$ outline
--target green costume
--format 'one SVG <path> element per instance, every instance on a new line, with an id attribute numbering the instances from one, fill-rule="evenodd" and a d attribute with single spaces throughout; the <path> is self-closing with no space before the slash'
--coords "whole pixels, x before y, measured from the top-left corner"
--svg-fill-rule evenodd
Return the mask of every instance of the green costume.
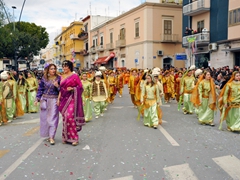
<path id="1" fill-rule="evenodd" d="M 92 118 L 92 109 L 91 102 L 92 96 L 91 98 L 92 94 L 92 84 L 87 80 L 82 80 L 83 89 L 84 89 L 83 93 L 82 94 L 82 98 L 84 105 L 83 107 L 85 119 L 86 122 L 90 121 Z"/>

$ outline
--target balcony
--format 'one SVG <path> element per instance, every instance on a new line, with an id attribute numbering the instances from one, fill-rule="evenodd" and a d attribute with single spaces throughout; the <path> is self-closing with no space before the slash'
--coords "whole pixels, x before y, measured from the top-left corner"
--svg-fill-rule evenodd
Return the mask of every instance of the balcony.
<path id="1" fill-rule="evenodd" d="M 110 43 L 106 44 L 106 49 L 109 50 L 113 50 L 114 48 L 114 44 L 113 43 Z"/>
<path id="2" fill-rule="evenodd" d="M 99 45 L 98 47 L 97 45 L 97 51 L 99 52 L 103 52 L 104 50 L 104 46 L 103 45 Z"/>
<path id="3" fill-rule="evenodd" d="M 126 40 L 124 39 L 119 39 L 121 40 L 117 40 L 116 43 L 116 47 L 118 48 L 122 48 L 126 46 Z"/>
<path id="4" fill-rule="evenodd" d="M 177 34 L 161 34 L 161 42 L 164 43 L 175 43 L 180 42 L 179 35 Z"/>
<path id="5" fill-rule="evenodd" d="M 94 45 L 93 47 L 90 48 L 90 53 L 95 54 L 96 53 L 96 49 Z"/>
<path id="6" fill-rule="evenodd" d="M 196 43 L 197 41 L 197 46 L 201 46 L 208 45 L 210 40 L 210 36 L 209 33 L 199 33 L 197 34 L 191 35 L 183 37 L 183 46 L 185 47 L 189 46 L 189 40 L 193 38 L 195 38 Z"/>
<path id="7" fill-rule="evenodd" d="M 81 40 L 85 40 L 88 39 L 88 33 L 86 32 L 82 32 L 78 34 L 78 38 Z"/>
<path id="8" fill-rule="evenodd" d="M 84 49 L 83 52 L 83 56 L 88 56 L 89 54 L 89 52 L 88 51 Z"/>
<path id="9" fill-rule="evenodd" d="M 79 39 L 78 35 L 72 34 L 70 36 L 71 41 L 72 40 L 79 40 Z"/>
<path id="10" fill-rule="evenodd" d="M 183 14 L 186 16 L 193 16 L 197 15 L 210 11 L 210 0 L 198 0 L 196 1 L 195 1 L 189 4 L 184 6 L 183 9 Z"/>
<path id="11" fill-rule="evenodd" d="M 65 45 L 65 41 L 61 41 L 61 45 Z"/>

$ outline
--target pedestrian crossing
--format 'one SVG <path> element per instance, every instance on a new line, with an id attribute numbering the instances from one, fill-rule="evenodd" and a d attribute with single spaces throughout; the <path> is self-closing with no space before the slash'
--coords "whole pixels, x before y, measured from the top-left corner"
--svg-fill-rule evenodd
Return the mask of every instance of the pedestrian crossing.
<path id="1" fill-rule="evenodd" d="M 165 174 L 165 179 L 168 180 L 200 180 L 200 178 L 198 178 L 188 163 L 183 163 L 185 164 L 176 165 L 162 168 Z M 230 177 L 226 179 L 240 180 L 240 160 L 236 157 L 233 155 L 226 155 L 228 156 L 223 156 L 215 158 L 212 158 L 212 162 L 213 160 L 221 169 L 227 173 Z M 132 176 L 125 176 L 127 177 L 123 177 L 112 179 L 109 180 L 134 180 L 139 178 L 135 178 Z M 213 179 L 215 178 L 213 177 L 212 177 Z"/>
<path id="2" fill-rule="evenodd" d="M 163 168 L 165 174 L 167 179 L 170 180 L 198 180 L 197 176 L 195 174 L 191 168 L 189 164 L 185 163 L 180 165 L 171 166 Z M 212 160 L 228 174 L 232 179 L 236 180 L 240 180 L 240 160 L 233 155 L 229 155 L 227 156 L 218 157 L 216 158 L 212 158 Z"/>

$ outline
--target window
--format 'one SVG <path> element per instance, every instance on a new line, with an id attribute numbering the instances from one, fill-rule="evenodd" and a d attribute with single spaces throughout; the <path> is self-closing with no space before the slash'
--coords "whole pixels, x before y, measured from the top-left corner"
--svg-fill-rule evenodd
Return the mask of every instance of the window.
<path id="1" fill-rule="evenodd" d="M 125 28 L 122 28 L 120 31 L 120 35 L 119 40 L 125 40 Z"/>
<path id="2" fill-rule="evenodd" d="M 87 32 L 88 32 L 88 25 L 87 23 L 84 27 L 84 31 Z"/>
<path id="3" fill-rule="evenodd" d="M 100 41 L 100 45 L 103 45 L 103 36 L 101 36 Z"/>
<path id="4" fill-rule="evenodd" d="M 172 21 L 170 20 L 164 20 L 164 34 L 169 35 L 173 34 L 172 33 Z"/>
<path id="5" fill-rule="evenodd" d="M 110 32 L 110 43 L 113 43 L 113 32 Z"/>
<path id="6" fill-rule="evenodd" d="M 197 24 L 197 32 L 200 33 L 201 33 L 204 28 L 204 20 L 200 21 L 198 21 Z"/>
<path id="7" fill-rule="evenodd" d="M 139 29 L 139 22 L 135 22 L 135 38 L 139 37 L 140 36 Z"/>
<path id="8" fill-rule="evenodd" d="M 228 20 L 229 18 L 228 22 L 229 20 L 229 25 L 233 25 L 240 24 L 240 8 L 236 9 L 235 9 L 229 12 L 229 17 Z"/>
<path id="9" fill-rule="evenodd" d="M 93 46 L 91 47 L 95 47 L 95 39 L 93 39 Z"/>

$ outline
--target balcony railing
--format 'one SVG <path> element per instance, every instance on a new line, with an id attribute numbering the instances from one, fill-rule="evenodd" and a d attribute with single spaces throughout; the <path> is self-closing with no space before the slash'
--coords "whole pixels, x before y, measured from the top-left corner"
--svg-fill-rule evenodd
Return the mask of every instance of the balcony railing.
<path id="1" fill-rule="evenodd" d="M 209 33 L 199 33 L 197 34 L 191 35 L 183 37 L 183 46 L 185 46 L 185 47 L 189 45 L 189 40 L 195 37 L 195 41 L 197 42 L 197 45 L 205 45 L 209 44 L 210 38 L 210 37 Z"/>
<path id="2" fill-rule="evenodd" d="M 96 48 L 95 47 L 91 47 L 90 50 L 91 53 L 94 54 L 96 53 Z"/>
<path id="3" fill-rule="evenodd" d="M 97 51 L 100 52 L 104 51 L 104 46 L 103 45 L 99 45 L 98 47 L 97 45 Z"/>
<path id="4" fill-rule="evenodd" d="M 114 44 L 112 43 L 108 43 L 110 44 L 106 44 L 106 49 L 109 50 L 113 50 L 114 48 Z"/>
<path id="5" fill-rule="evenodd" d="M 78 35 L 72 34 L 71 33 L 70 38 L 71 40 L 75 40 L 79 39 Z"/>
<path id="6" fill-rule="evenodd" d="M 117 40 L 116 43 L 116 47 L 119 48 L 120 47 L 121 48 L 126 46 L 126 40 L 124 39 L 119 39 L 121 40 Z"/>
<path id="7" fill-rule="evenodd" d="M 204 13 L 210 11 L 210 0 L 198 0 L 196 1 L 195 1 L 189 4 L 184 6 L 183 9 L 183 14 L 186 16 L 192 16 Z"/>
<path id="8" fill-rule="evenodd" d="M 89 54 L 89 52 L 88 51 L 84 49 L 83 52 L 83 56 L 88 56 Z"/>
<path id="9" fill-rule="evenodd" d="M 61 45 L 65 45 L 65 41 L 61 41 Z"/>
<path id="10" fill-rule="evenodd" d="M 84 32 L 80 33 L 79 32 L 78 36 L 80 40 L 84 40 L 88 39 L 88 33 Z"/>
<path id="11" fill-rule="evenodd" d="M 179 35 L 177 34 L 161 34 L 161 42 L 166 42 L 173 43 L 180 42 Z"/>

